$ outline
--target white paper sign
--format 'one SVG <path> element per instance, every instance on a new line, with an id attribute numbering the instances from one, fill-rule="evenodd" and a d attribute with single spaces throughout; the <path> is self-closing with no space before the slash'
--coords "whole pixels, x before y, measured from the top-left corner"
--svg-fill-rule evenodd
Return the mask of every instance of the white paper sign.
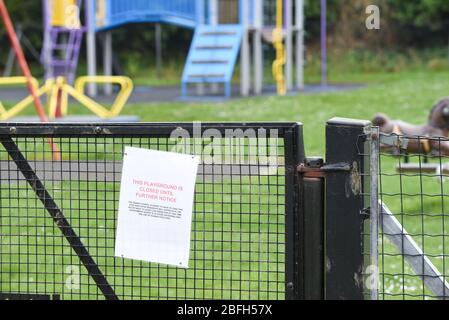
<path id="1" fill-rule="evenodd" d="M 131 147 L 125 147 L 122 175 L 118 220 L 115 248 L 115 256 L 132 259 L 178 266 L 179 267 L 188 268 L 193 203 L 195 184 L 199 161 L 198 157 L 189 155 L 143 149 Z"/>

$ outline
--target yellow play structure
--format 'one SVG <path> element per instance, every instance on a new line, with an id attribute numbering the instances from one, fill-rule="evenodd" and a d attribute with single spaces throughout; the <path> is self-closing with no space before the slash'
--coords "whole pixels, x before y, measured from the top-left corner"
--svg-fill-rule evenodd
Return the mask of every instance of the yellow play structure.
<path id="1" fill-rule="evenodd" d="M 100 76 L 90 77 L 86 76 L 77 78 L 74 87 L 70 86 L 63 77 L 47 80 L 44 85 L 40 88 L 37 80 L 33 77 L 33 84 L 37 90 L 38 97 L 47 96 L 47 106 L 48 114 L 50 119 L 56 119 L 58 107 L 60 108 L 62 117 L 68 114 L 69 97 L 71 97 L 99 117 L 104 119 L 113 118 L 119 115 L 129 98 L 133 90 L 133 83 L 131 79 L 127 77 L 117 76 Z M 107 84 L 115 84 L 121 87 L 118 94 L 110 109 L 105 107 L 84 94 L 85 87 L 88 83 Z M 25 109 L 33 105 L 33 97 L 29 95 L 11 108 L 7 110 L 0 101 L 0 120 L 3 121 L 10 119 L 16 116 Z M 17 85 L 26 83 L 26 77 L 10 77 L 6 78 L 0 78 L 0 85 Z"/>
<path id="2" fill-rule="evenodd" d="M 79 16 L 79 12 L 80 8 L 78 7 L 77 0 L 49 0 L 49 6 L 53 9 L 51 15 L 51 22 L 52 26 L 57 27 L 61 27 L 80 28 L 81 26 Z"/>
<path id="3" fill-rule="evenodd" d="M 133 90 L 133 83 L 130 78 L 122 76 L 90 76 L 80 77 L 75 80 L 74 71 L 72 76 L 65 74 L 61 76 L 55 73 L 45 75 L 47 79 L 41 87 L 36 79 L 32 77 L 32 85 L 39 98 L 46 97 L 46 105 L 49 119 L 53 119 L 67 115 L 70 97 L 99 117 L 105 119 L 117 117 L 125 106 Z M 46 36 L 51 29 L 55 32 L 67 33 L 60 38 L 76 39 L 76 35 L 82 36 L 86 30 L 80 23 L 81 0 L 45 0 Z M 117 85 L 119 89 L 117 96 L 111 107 L 106 107 L 84 94 L 86 84 L 108 84 Z M 33 95 L 29 95 L 8 109 L 0 102 L 0 121 L 8 120 L 16 116 L 34 103 Z M 64 55 L 71 56 L 68 61 L 62 61 L 59 54 L 51 52 L 56 66 L 63 62 L 71 66 L 74 65 L 73 60 L 78 58 L 73 56 L 79 52 L 80 40 L 63 45 L 68 48 Z M 21 85 L 27 85 L 27 77 L 2 77 L 0 81 L 0 86 Z M 47 43 L 55 37 L 46 38 L 47 44 L 54 52 L 55 48 L 63 46 L 57 43 Z M 44 54 L 44 60 L 49 61 L 48 56 Z M 69 84 L 74 80 L 74 86 Z"/>
<path id="4" fill-rule="evenodd" d="M 284 21 L 283 17 L 284 15 L 283 4 L 283 0 L 277 0 L 276 7 L 276 27 L 273 31 L 273 44 L 276 50 L 276 58 L 273 63 L 272 68 L 273 75 L 276 82 L 278 95 L 285 95 L 287 91 L 286 87 L 286 83 L 284 73 L 284 66 L 286 63 L 286 56 L 285 49 L 283 41 L 283 29 Z"/>

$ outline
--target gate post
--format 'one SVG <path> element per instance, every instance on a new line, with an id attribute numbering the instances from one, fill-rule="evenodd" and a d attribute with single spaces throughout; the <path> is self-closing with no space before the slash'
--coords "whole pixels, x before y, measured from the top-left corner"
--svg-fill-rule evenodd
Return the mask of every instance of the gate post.
<path id="1" fill-rule="evenodd" d="M 300 231 L 302 235 L 301 244 L 301 253 L 303 280 L 303 285 L 302 298 L 306 300 L 324 300 L 324 294 L 324 215 L 324 176 L 321 170 L 323 166 L 323 158 L 306 158 L 304 163 L 298 169 L 299 173 L 300 195 L 299 199 L 300 205 L 300 212 L 302 212 L 301 226 Z"/>
<path id="2" fill-rule="evenodd" d="M 326 180 L 325 184 L 326 192 L 325 199 L 326 203 L 325 222 L 325 299 L 332 300 L 364 300 L 364 224 L 365 201 L 364 194 L 368 191 L 363 189 L 365 185 L 363 172 L 365 168 L 364 157 L 363 155 L 369 153 L 365 137 L 366 130 L 370 128 L 371 123 L 366 121 L 338 118 L 333 118 L 327 122 L 326 131 L 326 164 L 324 168 L 326 172 Z"/>
<path id="3" fill-rule="evenodd" d="M 286 219 L 285 223 L 286 227 L 285 234 L 286 243 L 285 247 L 286 259 L 285 257 L 286 264 L 285 268 L 286 276 L 286 300 L 296 300 L 303 299 L 303 293 L 302 291 L 304 279 L 302 252 L 302 241 L 303 237 L 302 226 L 302 212 L 299 207 L 299 198 L 300 190 L 297 168 L 305 159 L 303 132 L 302 124 L 297 123 L 285 132 L 285 164 L 286 170 L 285 182 L 286 188 L 285 193 L 286 199 L 285 203 Z"/>

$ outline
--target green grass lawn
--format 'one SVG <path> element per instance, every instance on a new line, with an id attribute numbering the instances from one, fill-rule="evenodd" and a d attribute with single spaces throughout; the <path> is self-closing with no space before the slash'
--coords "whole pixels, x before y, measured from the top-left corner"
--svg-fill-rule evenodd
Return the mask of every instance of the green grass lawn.
<path id="1" fill-rule="evenodd" d="M 324 150 L 324 129 L 325 121 L 335 116 L 363 119 L 371 119 L 376 112 L 383 112 L 394 118 L 399 118 L 417 124 L 425 123 L 433 103 L 438 99 L 449 94 L 449 80 L 448 73 L 444 71 L 417 70 L 394 73 L 338 74 L 331 77 L 331 81 L 351 83 L 363 83 L 367 86 L 357 90 L 345 92 L 300 95 L 281 97 L 274 96 L 266 97 L 240 98 L 233 99 L 226 102 L 206 102 L 202 103 L 194 102 L 189 103 L 181 102 L 164 103 L 128 104 L 122 114 L 131 115 L 138 115 L 143 122 L 189 121 L 215 121 L 219 122 L 230 121 L 298 121 L 304 124 L 306 147 L 309 155 L 322 154 Z M 88 110 L 74 104 L 69 110 L 69 114 L 91 114 Z M 29 108 L 22 114 L 27 115 L 34 115 L 34 108 Z M 12 103 L 5 103 L 6 107 Z"/>
<path id="2" fill-rule="evenodd" d="M 438 99 L 449 94 L 449 77 L 448 72 L 415 71 L 411 72 L 357 75 L 351 74 L 334 76 L 335 81 L 367 84 L 364 88 L 347 92 L 279 97 L 275 96 L 234 99 L 224 102 L 187 103 L 183 102 L 138 104 L 129 104 L 124 110 L 123 114 L 132 115 L 138 115 L 143 122 L 189 121 L 298 121 L 304 124 L 306 147 L 308 155 L 321 155 L 324 150 L 324 127 L 326 120 L 336 116 L 363 119 L 371 119 L 376 112 L 383 112 L 394 118 L 399 118 L 417 124 L 425 123 L 433 103 Z M 69 112 L 73 114 L 90 113 L 74 105 Z M 27 111 L 32 114 L 33 109 Z"/>
<path id="3" fill-rule="evenodd" d="M 268 184 L 259 185 L 255 178 L 242 181 L 228 181 L 216 184 L 213 189 L 208 183 L 197 183 L 191 244 L 190 269 L 185 269 L 113 257 L 119 184 L 107 183 L 83 182 L 45 183 L 51 193 L 61 199 L 57 200 L 64 213 L 117 294 L 122 299 L 284 299 L 284 252 L 285 248 L 283 203 L 277 202 L 276 196 L 270 196 Z M 21 182 L 2 192 L 2 213 L 0 218 L 2 229 L 0 280 L 0 293 L 21 293 L 60 294 L 62 299 L 104 299 L 101 293 L 40 203 L 36 202 L 25 183 Z M 20 215 L 16 211 L 18 207 L 26 207 Z M 269 205 L 270 201 L 281 205 L 277 206 Z"/>
<path id="4" fill-rule="evenodd" d="M 371 119 L 376 112 L 386 113 L 393 118 L 397 118 L 417 124 L 425 123 L 433 103 L 440 98 L 449 94 L 449 71 L 416 70 L 391 73 L 332 74 L 332 81 L 367 84 L 364 88 L 352 91 L 334 93 L 312 94 L 278 97 L 237 98 L 224 102 L 184 103 L 178 102 L 168 103 L 128 104 L 122 113 L 128 115 L 138 115 L 144 122 L 239 121 L 297 121 L 303 123 L 306 149 L 307 155 L 323 155 L 325 148 L 325 122 L 334 116 L 362 119 Z M 447 233 L 449 226 L 449 217 L 445 211 L 449 204 L 441 194 L 447 195 L 446 186 L 435 178 L 406 178 L 399 180 L 397 176 L 385 177 L 382 181 L 383 199 L 402 222 L 409 233 L 416 235 L 415 239 L 431 256 L 432 261 L 445 275 L 449 275 L 449 265 L 446 257 L 442 257 L 443 253 L 448 255 L 449 239 Z M 402 298 L 401 293 L 406 292 L 412 295 L 429 294 L 423 287 L 421 282 L 406 265 L 386 239 L 382 239 L 381 244 L 385 253 L 389 253 L 381 263 L 383 272 L 392 275 L 386 275 L 381 290 L 388 294 L 395 294 L 384 298 Z M 382 160 L 382 172 L 393 174 L 398 160 L 388 157 Z M 88 114 L 89 112 L 78 105 L 70 106 L 70 114 Z M 420 197 L 421 189 L 430 196 Z M 33 109 L 28 109 L 27 114 L 33 114 Z"/>

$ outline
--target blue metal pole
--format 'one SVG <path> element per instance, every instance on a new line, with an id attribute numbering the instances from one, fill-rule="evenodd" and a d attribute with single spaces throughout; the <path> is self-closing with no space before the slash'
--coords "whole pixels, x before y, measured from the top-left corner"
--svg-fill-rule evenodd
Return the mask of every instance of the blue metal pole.
<path id="1" fill-rule="evenodd" d="M 48 74 L 47 65 L 46 65 L 48 57 L 46 54 L 47 54 L 47 42 L 49 41 L 50 33 L 50 26 L 49 7 L 48 0 L 44 0 L 42 1 L 43 7 L 43 12 L 44 32 L 44 50 L 42 50 L 41 55 L 41 64 L 44 66 L 45 70 L 45 78 L 47 78 Z"/>
<path id="2" fill-rule="evenodd" d="M 243 16 L 244 12 L 243 3 L 244 0 L 239 0 L 239 24 L 241 24 L 242 25 L 244 21 L 244 17 Z"/>
<path id="3" fill-rule="evenodd" d="M 88 76 L 96 76 L 97 71 L 96 68 L 96 45 L 95 41 L 96 25 L 96 0 L 90 0 L 92 1 L 87 1 L 86 5 L 87 15 L 87 52 Z M 97 94 L 97 86 L 93 83 L 88 85 L 88 93 L 91 97 L 95 97 Z"/>
<path id="4" fill-rule="evenodd" d="M 45 33 L 48 29 L 49 25 L 49 19 L 50 21 L 49 14 L 49 9 L 48 0 L 44 0 L 42 1 L 43 5 L 43 15 L 44 27 Z"/>
<path id="5" fill-rule="evenodd" d="M 201 25 L 205 24 L 205 0 L 196 0 L 196 9 L 195 7 L 196 15 L 196 23 L 197 25 Z"/>

